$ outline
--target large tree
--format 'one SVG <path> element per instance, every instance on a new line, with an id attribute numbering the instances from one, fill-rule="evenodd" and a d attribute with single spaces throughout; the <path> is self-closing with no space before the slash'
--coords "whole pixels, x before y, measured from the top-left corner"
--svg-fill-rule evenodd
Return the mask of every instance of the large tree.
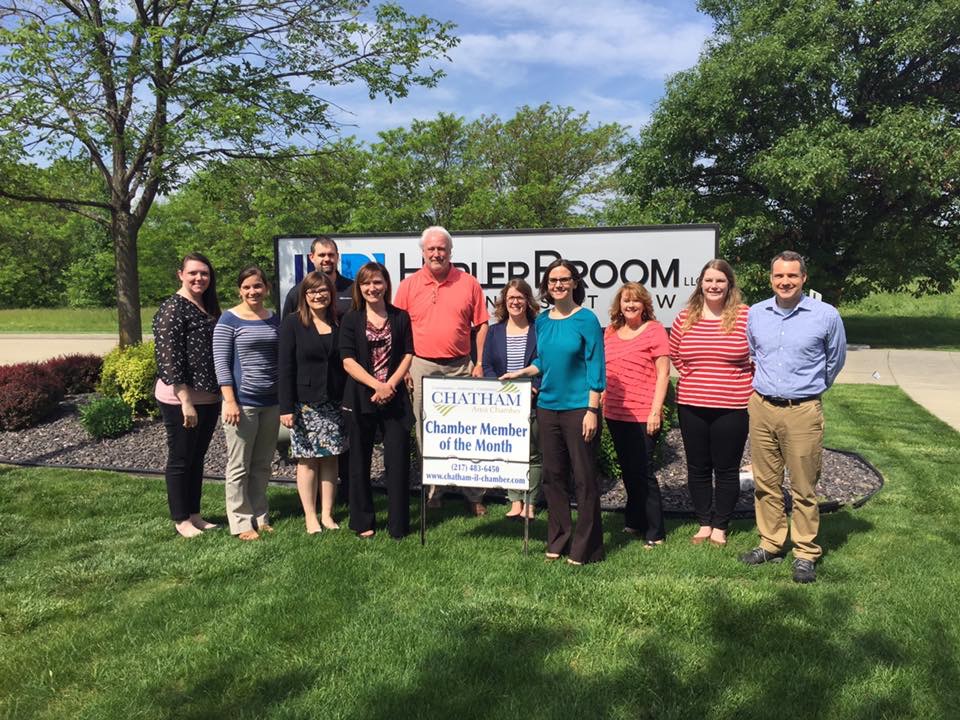
<path id="1" fill-rule="evenodd" d="M 468 123 L 462 117 L 441 113 L 433 120 L 416 120 L 409 126 L 380 133 L 381 141 L 371 147 L 368 188 L 352 221 L 353 230 L 418 231 L 429 224 L 441 224 L 453 229 L 478 229 L 563 227 L 590 221 L 595 210 L 615 186 L 614 173 L 624 158 L 626 128 L 614 123 L 591 124 L 588 113 L 577 114 L 572 108 L 546 103 L 537 107 L 522 106 L 507 121 L 494 114 Z"/>
<path id="2" fill-rule="evenodd" d="M 77 212 L 109 228 L 114 244 L 121 345 L 141 340 L 137 267 L 137 235 L 156 197 L 210 159 L 228 157 L 265 158 L 291 153 L 290 142 L 319 144 L 336 126 L 322 89 L 355 81 L 366 85 L 371 96 L 403 97 L 412 85 L 433 85 L 442 74 L 423 62 L 442 56 L 456 43 L 449 24 L 410 15 L 391 2 L 371 9 L 365 0 L 0 0 L 0 195 L 19 201 L 46 203 Z M 104 191 L 98 196 L 34 186 L 14 161 L 23 158 L 87 158 L 102 178 Z"/>
<path id="3" fill-rule="evenodd" d="M 442 225 L 452 229 L 458 226 L 456 212 L 479 182 L 466 160 L 467 142 L 467 124 L 463 118 L 442 112 L 433 120 L 414 120 L 408 128 L 395 128 L 379 133 L 380 140 L 369 149 L 366 191 L 362 195 L 350 222 L 350 229 L 360 232 L 419 231 L 430 225 Z"/>
<path id="4" fill-rule="evenodd" d="M 589 112 L 577 113 L 573 108 L 546 103 L 536 107 L 523 106 L 507 121 L 495 116 L 484 116 L 471 127 L 470 151 L 489 182 L 484 193 L 475 193 L 460 214 L 465 225 L 484 228 L 550 228 L 592 223 L 597 210 L 610 196 L 615 186 L 615 174 L 626 157 L 626 128 L 616 123 L 590 124 Z"/>
<path id="5" fill-rule="evenodd" d="M 854 298 L 872 290 L 894 290 L 909 286 L 924 292 L 948 290 L 958 277 L 958 226 L 960 174 L 960 2 L 953 0 L 858 2 L 850 0 L 701 0 L 700 8 L 715 18 L 716 30 L 695 67 L 673 77 L 650 123 L 642 132 L 624 178 L 630 205 L 619 207 L 619 220 L 667 222 L 704 221 L 721 223 L 723 252 L 760 276 L 766 259 L 781 249 L 795 249 L 809 257 L 812 283 L 832 300 Z"/>

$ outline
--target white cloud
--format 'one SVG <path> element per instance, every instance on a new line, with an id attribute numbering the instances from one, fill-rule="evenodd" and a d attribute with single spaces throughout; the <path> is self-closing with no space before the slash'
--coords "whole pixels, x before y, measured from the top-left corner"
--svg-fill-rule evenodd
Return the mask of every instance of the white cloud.
<path id="1" fill-rule="evenodd" d="M 589 113 L 591 124 L 615 122 L 625 126 L 629 126 L 629 133 L 634 134 L 651 119 L 651 107 L 647 102 L 625 98 L 605 95 L 584 91 L 568 103 L 580 111 Z"/>
<path id="2" fill-rule="evenodd" d="M 484 114 L 510 118 L 521 104 L 535 106 L 545 102 L 590 112 L 591 123 L 614 122 L 629 126 L 634 134 L 645 124 L 662 92 L 665 76 L 694 65 L 712 26 L 709 19 L 696 13 L 693 0 L 671 0 L 662 8 L 648 2 L 628 0 L 595 0 L 589 4 L 572 0 L 462 0 L 445 4 L 439 0 L 406 0 L 407 10 L 455 20 L 461 43 L 450 52 L 452 62 L 439 64 L 448 72 L 435 89 L 412 88 L 409 96 L 389 104 L 381 99 L 370 101 L 361 86 L 332 87 L 323 93 L 345 110 L 336 116 L 344 126 L 341 133 L 375 143 L 377 131 L 409 125 L 415 119 L 430 120 L 443 111 L 472 120 Z"/>
<path id="3" fill-rule="evenodd" d="M 470 5 L 474 14 L 482 14 L 486 27 L 483 32 L 461 32 L 461 45 L 451 53 L 454 67 L 498 84 L 523 74 L 523 67 L 529 65 L 551 65 L 563 68 L 588 71 L 604 77 L 639 76 L 650 79 L 659 79 L 695 63 L 705 40 L 711 32 L 710 22 L 704 17 L 681 20 L 654 6 L 625 0 L 596 0 L 587 9 L 584 4 L 567 0 L 527 0 L 523 3 L 512 0 L 477 0 Z"/>

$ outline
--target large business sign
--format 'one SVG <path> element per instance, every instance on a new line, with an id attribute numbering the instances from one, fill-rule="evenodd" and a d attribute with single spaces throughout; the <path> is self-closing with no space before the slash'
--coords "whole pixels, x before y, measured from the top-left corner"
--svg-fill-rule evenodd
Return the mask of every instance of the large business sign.
<path id="1" fill-rule="evenodd" d="M 579 270 L 584 280 L 586 295 L 584 305 L 595 312 L 603 325 L 609 322 L 608 310 L 616 291 L 625 281 L 641 282 L 651 293 L 657 318 L 668 327 L 685 303 L 704 264 L 719 254 L 719 227 L 715 225 L 682 225 L 558 230 L 472 231 L 454 235 L 453 264 L 480 280 L 491 310 L 499 292 L 508 280 L 516 277 L 525 278 L 536 290 L 549 264 L 560 257 L 571 261 Z M 351 278 L 366 261 L 382 262 L 391 274 L 394 291 L 401 280 L 420 269 L 422 261 L 418 235 L 385 234 L 381 235 L 333 235 L 340 249 L 342 274 Z M 275 237 L 276 276 L 280 299 L 312 268 L 308 259 L 311 236 Z"/>
<path id="2" fill-rule="evenodd" d="M 428 377 L 423 378 L 422 399 L 423 484 L 465 487 L 498 488 L 523 491 L 529 489 L 529 468 L 531 385 L 529 380 L 506 381 L 453 377 Z"/>

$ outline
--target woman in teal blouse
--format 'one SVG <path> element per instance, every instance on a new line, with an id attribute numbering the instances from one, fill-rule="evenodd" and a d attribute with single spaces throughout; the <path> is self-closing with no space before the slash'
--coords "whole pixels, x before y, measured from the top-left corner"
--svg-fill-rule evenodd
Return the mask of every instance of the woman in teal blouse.
<path id="1" fill-rule="evenodd" d="M 554 307 L 538 316 L 536 322 L 539 355 L 530 366 L 514 373 L 507 373 L 503 379 L 542 374 L 537 413 L 540 445 L 543 458 L 542 485 L 548 508 L 547 560 L 555 560 L 566 554 L 568 563 L 577 565 L 604 559 L 599 482 L 596 460 L 599 441 L 599 398 L 605 387 L 605 371 L 603 337 L 599 322 L 594 314 L 581 306 L 585 293 L 578 271 L 568 260 L 558 259 L 547 268 L 540 285 L 540 297 Z M 574 530 L 571 516 L 568 482 L 572 473 L 578 510 L 578 521 Z"/>

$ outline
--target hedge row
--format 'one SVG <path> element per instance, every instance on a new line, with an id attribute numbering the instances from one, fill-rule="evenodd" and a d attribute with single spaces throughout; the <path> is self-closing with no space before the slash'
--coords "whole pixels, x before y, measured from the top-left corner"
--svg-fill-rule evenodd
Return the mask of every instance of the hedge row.
<path id="1" fill-rule="evenodd" d="M 99 376 L 102 362 L 99 357 L 92 355 L 72 355 L 59 357 L 43 363 L 22 363 L 0 367 L 0 430 L 18 430 L 36 425 L 48 416 L 56 407 L 65 394 L 79 394 L 93 391 Z"/>

